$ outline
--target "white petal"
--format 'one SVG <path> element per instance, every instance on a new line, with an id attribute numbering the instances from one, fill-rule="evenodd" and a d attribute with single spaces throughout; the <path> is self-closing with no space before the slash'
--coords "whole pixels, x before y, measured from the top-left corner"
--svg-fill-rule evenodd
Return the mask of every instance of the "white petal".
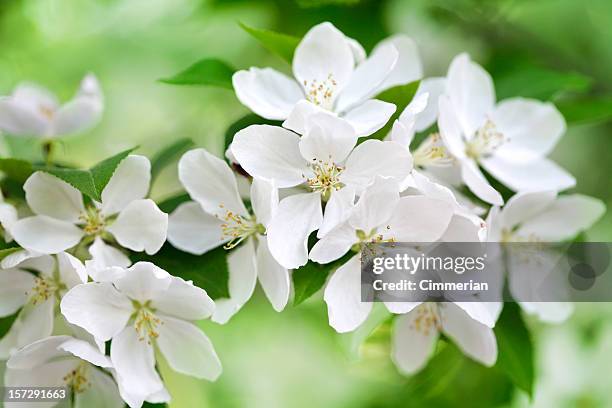
<path id="1" fill-rule="evenodd" d="M 216 307 L 212 319 L 216 323 L 224 324 L 249 300 L 253 293 L 257 280 L 256 258 L 254 244 L 252 239 L 247 239 L 238 247 L 232 250 L 228 257 L 229 280 L 228 285 L 229 295 L 229 299 L 220 299 L 215 302 Z"/>
<path id="2" fill-rule="evenodd" d="M 144 251 L 148 254 L 151 255 L 159 251 L 166 239 L 168 226 L 168 215 L 160 210 L 152 200 L 148 199 L 139 200 L 133 201 L 125 208 L 120 212 L 116 220 L 106 230 L 113 234 L 119 244 L 124 247 L 139 252 Z"/>
<path id="3" fill-rule="evenodd" d="M 88 283 L 74 287 L 64 295 L 60 305 L 61 311 L 67 321 L 86 330 L 96 338 L 105 341 L 109 340 L 123 329 L 131 316 L 133 307 L 129 299 L 118 291 L 109 283 Z"/>
<path id="4" fill-rule="evenodd" d="M 51 112 L 55 111 L 60 106 L 56 96 L 49 90 L 44 87 L 34 83 L 22 82 L 15 89 L 12 95 L 13 100 L 17 103 L 23 106 L 27 106 L 33 109 L 44 109 Z"/>
<path id="5" fill-rule="evenodd" d="M 327 305 L 329 321 L 330 326 L 340 333 L 348 332 L 354 330 L 365 321 L 372 307 L 372 302 L 361 302 L 361 268 L 359 256 L 357 254 L 335 271 L 327 284 L 324 294 L 324 299 Z"/>
<path id="6" fill-rule="evenodd" d="M 385 237 L 392 237 L 395 241 L 402 242 L 433 242 L 439 239 L 447 228 L 454 213 L 453 208 L 450 204 L 442 200 L 434 199 L 423 196 L 407 196 L 400 199 L 391 217 L 387 222 L 387 226 L 378 230 Z"/>
<path id="7" fill-rule="evenodd" d="M 221 226 L 223 222 L 218 218 L 205 212 L 199 204 L 195 202 L 187 202 L 178 206 L 173 213 L 169 215 L 168 234 L 168 241 L 175 247 L 183 251 L 198 255 L 200 255 L 212 249 L 217 247 L 223 243 Z"/>
<path id="8" fill-rule="evenodd" d="M 75 368 L 79 362 L 75 359 L 69 359 L 46 363 L 31 370 L 16 370 L 8 369 L 6 373 L 4 385 L 8 387 L 22 388 L 25 387 L 63 387 L 66 385 L 63 377 Z M 2 405 L 6 408 L 17 408 L 26 406 L 33 407 L 50 408 L 58 405 L 58 402 L 50 402 L 38 401 L 34 403 L 14 402 L 7 402 Z"/>
<path id="9" fill-rule="evenodd" d="M 351 125 L 346 121 L 330 114 L 321 112 L 309 116 L 306 125 L 306 133 L 300 138 L 299 145 L 299 149 L 304 159 L 311 163 L 321 162 L 328 163 L 339 163 L 343 161 L 355 146 L 357 142 L 357 136 Z"/>
<path id="10" fill-rule="evenodd" d="M 235 136 L 232 143 L 232 152 L 244 170 L 253 177 L 273 180 L 278 188 L 291 187 L 302 183 L 309 171 L 308 167 L 299 150 L 299 137 L 294 133 L 280 127 L 265 125 L 252 125 L 238 132 Z"/>
<path id="11" fill-rule="evenodd" d="M 548 102 L 543 102 L 535 100 L 520 98 L 513 98 L 505 100 L 498 104 L 492 114 L 491 119 L 496 126 L 498 131 L 502 133 L 506 141 L 496 150 L 495 154 L 510 158 L 523 157 L 527 160 L 531 160 L 535 158 L 548 155 L 552 150 L 566 130 L 566 126 L 564 118 L 554 105 Z"/>
<path id="12" fill-rule="evenodd" d="M 150 262 L 138 262 L 131 267 L 127 269 L 127 273 L 114 282 L 115 287 L 123 294 L 128 296 L 131 300 L 137 300 L 143 303 L 150 300 L 159 299 L 162 295 L 166 293 L 172 283 L 172 277 L 169 273 Z"/>
<path id="13" fill-rule="evenodd" d="M 36 341 L 22 348 L 14 353 L 7 362 L 7 368 L 19 370 L 31 370 L 48 362 L 59 357 L 64 357 L 69 354 L 58 349 L 60 345 L 68 340 L 73 339 L 69 336 L 51 336 Z"/>
<path id="14" fill-rule="evenodd" d="M 502 227 L 511 231 L 520 224 L 539 213 L 545 210 L 548 206 L 552 204 L 557 196 L 556 192 L 552 191 L 541 191 L 537 192 L 528 192 L 518 193 L 509 199 L 500 214 L 501 218 Z"/>
<path id="15" fill-rule="evenodd" d="M 102 238 L 96 237 L 93 244 L 89 248 L 89 252 L 92 257 L 92 262 L 97 266 L 95 267 L 101 269 L 103 268 L 117 266 L 117 267 L 126 268 L 130 266 L 131 262 L 127 255 L 118 249 L 112 246 L 106 244 Z"/>
<path id="16" fill-rule="evenodd" d="M 461 126 L 466 137 L 471 138 L 474 133 L 485 121 L 488 114 L 492 111 L 495 101 L 495 94 L 493 82 L 490 76 L 481 66 L 470 60 L 470 57 L 466 54 L 459 54 L 451 63 L 447 76 L 447 90 L 452 104 L 457 113 L 458 119 Z"/>
<path id="17" fill-rule="evenodd" d="M 16 269 L 0 270 L 0 317 L 10 316 L 19 310 L 28 300 L 28 293 L 34 286 L 35 276 L 30 273 Z"/>
<path id="18" fill-rule="evenodd" d="M 47 216 L 61 220 L 73 222 L 78 221 L 80 215 L 84 210 L 82 195 L 79 191 L 67 183 L 49 174 L 38 171 L 31 175 L 26 181 L 23 188 L 26 194 L 26 200 L 34 213 Z"/>
<path id="19" fill-rule="evenodd" d="M 487 366 L 492 366 L 495 362 L 497 358 L 497 343 L 492 329 L 468 316 L 468 314 L 452 303 L 447 303 L 441 309 L 443 332 L 453 340 L 466 355 Z"/>
<path id="20" fill-rule="evenodd" d="M 205 290 L 196 286 L 191 281 L 187 282 L 180 278 L 176 277 L 172 277 L 170 285 L 165 291 L 161 292 L 153 298 L 151 303 L 154 308 L 167 315 L 187 320 L 199 320 L 207 318 L 214 312 L 215 306 L 213 301 L 208 295 Z"/>
<path id="21" fill-rule="evenodd" d="M 434 324 L 428 328 L 419 313 L 419 308 L 406 314 L 397 317 L 394 323 L 394 327 L 392 337 L 392 358 L 395 364 L 400 371 L 406 374 L 412 374 L 417 372 L 424 367 L 435 349 L 439 333 Z M 414 322 L 420 318 L 420 322 Z"/>
<path id="22" fill-rule="evenodd" d="M 315 262 L 323 264 L 331 262 L 340 258 L 350 250 L 351 246 L 358 241 L 355 230 L 350 224 L 345 222 L 337 226 L 330 231 L 315 244 L 310 251 L 309 258 Z"/>
<path id="23" fill-rule="evenodd" d="M 461 172 L 463 180 L 469 189 L 479 198 L 484 201 L 494 205 L 503 205 L 503 199 L 500 193 L 498 192 L 491 186 L 482 173 L 475 162 L 470 159 L 461 160 Z"/>
<path id="24" fill-rule="evenodd" d="M 321 238 L 329 232 L 335 227 L 348 219 L 354 206 L 355 196 L 355 189 L 351 186 L 347 186 L 338 190 L 333 190 L 331 196 L 326 205 L 322 223 L 317 233 L 317 237 Z"/>
<path id="25" fill-rule="evenodd" d="M 194 149 L 184 154 L 181 158 L 178 165 L 179 179 L 191 197 L 201 205 L 204 210 L 210 214 L 224 216 L 227 210 L 242 215 L 248 215 L 238 191 L 235 176 L 226 162 L 203 149 Z"/>
<path id="26" fill-rule="evenodd" d="M 381 85 L 389 76 L 396 65 L 400 54 L 392 43 L 379 45 L 363 63 L 359 64 L 353 73 L 348 84 L 344 88 L 338 97 L 335 110 L 338 112 L 345 112 L 360 103 L 372 97 L 381 90 Z"/>
<path id="27" fill-rule="evenodd" d="M 554 190 L 561 191 L 575 186 L 576 182 L 575 178 L 565 170 L 552 161 L 545 158 L 541 158 L 527 162 L 518 162 L 510 161 L 496 155 L 489 158 L 481 160 L 482 166 L 497 179 L 510 188 L 515 191 L 531 191 Z"/>
<path id="28" fill-rule="evenodd" d="M 14 225 L 11 232 L 16 242 L 24 248 L 41 253 L 52 254 L 64 251 L 77 245 L 80 241 L 84 234 L 82 230 L 70 223 L 45 216 L 34 216 L 19 220 Z"/>
<path id="29" fill-rule="evenodd" d="M 36 257 L 40 256 L 41 254 L 36 252 L 25 250 L 19 250 L 6 256 L 0 263 L 0 269 L 8 269 L 13 268 L 17 266 L 26 260 Z"/>
<path id="30" fill-rule="evenodd" d="M 74 98 L 58 109 L 53 119 L 54 135 L 66 135 L 81 132 L 88 129 L 94 125 L 100 120 L 103 109 L 103 98 L 99 83 L 94 75 L 89 74 L 82 80 L 80 89 Z"/>
<path id="31" fill-rule="evenodd" d="M 276 260 L 284 267 L 290 269 L 297 268 L 307 263 L 308 253 L 307 243 L 309 235 L 321 225 L 322 221 L 321 199 L 319 193 L 308 193 L 290 196 L 285 198 L 280 202 L 276 213 L 268 227 L 267 234 L 270 251 Z"/>
<path id="32" fill-rule="evenodd" d="M 428 78 L 422 80 L 417 91 L 417 95 L 428 94 L 428 99 L 426 108 L 421 112 L 418 115 L 415 125 L 415 130 L 418 132 L 424 131 L 436 122 L 438 115 L 439 98 L 446 90 L 446 78 L 442 77 L 434 77 Z"/>
<path id="33" fill-rule="evenodd" d="M 61 280 L 67 287 L 69 289 L 79 284 L 86 283 L 88 278 L 88 275 L 82 262 L 71 254 L 65 252 L 57 253 L 57 263 L 59 275 Z"/>
<path id="34" fill-rule="evenodd" d="M 501 312 L 504 303 L 496 302 L 454 302 L 454 304 L 468 314 L 470 317 L 478 322 L 483 324 L 488 327 L 493 328 Z"/>
<path id="35" fill-rule="evenodd" d="M 10 230 L 12 226 L 18 219 L 18 214 L 16 208 L 12 205 L 4 202 L 0 202 L 0 225 L 4 230 L 4 237 L 6 242 L 12 241 L 12 237 L 10 234 Z"/>
<path id="36" fill-rule="evenodd" d="M 19 268 L 28 270 L 33 270 L 38 272 L 43 275 L 52 276 L 55 271 L 56 266 L 56 262 L 53 256 L 47 255 L 42 255 L 34 252 L 30 252 L 31 256 L 27 257 L 20 262 L 18 266 Z"/>
<path id="37" fill-rule="evenodd" d="M 354 59 L 355 65 L 357 65 L 363 62 L 366 58 L 366 52 L 362 45 L 356 40 L 347 36 L 346 39 L 352 51 Z"/>
<path id="38" fill-rule="evenodd" d="M 588 196 L 576 194 L 559 197 L 541 213 L 525 221 L 521 227 L 516 231 L 517 235 L 524 236 L 534 236 L 543 241 L 554 242 L 558 242 L 573 238 L 581 232 L 591 227 L 605 212 L 605 205 L 599 200 Z"/>
<path id="39" fill-rule="evenodd" d="M 466 157 L 465 147 L 462 130 L 455 111 L 449 99 L 445 96 L 441 96 L 438 101 L 439 114 L 438 119 L 438 126 L 441 137 L 450 154 L 460 160 Z"/>
<path id="40" fill-rule="evenodd" d="M 414 130 L 406 126 L 398 120 L 394 120 L 393 126 L 389 135 L 388 140 L 390 140 L 397 143 L 404 148 L 408 149 L 413 139 L 415 134 Z"/>
<path id="41" fill-rule="evenodd" d="M 150 161 L 146 157 L 138 155 L 130 155 L 119 164 L 106 186 L 101 193 L 102 203 L 102 213 L 110 215 L 115 214 L 121 211 L 132 201 L 145 198 L 148 192 L 151 178 L 150 170 L 151 166 Z"/>
<path id="42" fill-rule="evenodd" d="M 98 369 L 91 369 L 89 372 L 89 380 L 91 385 L 84 391 L 75 395 L 75 403 L 74 408 L 87 408 L 98 405 L 109 408 L 123 408 L 125 405 L 120 396 L 117 385 L 109 375 Z"/>
<path id="43" fill-rule="evenodd" d="M 0 130 L 12 135 L 23 136 L 46 136 L 49 131 L 49 119 L 36 107 L 25 106 L 22 104 L 18 103 L 11 97 L 0 98 Z"/>
<path id="44" fill-rule="evenodd" d="M 258 115 L 267 119 L 282 120 L 288 117 L 295 104 L 305 96 L 301 88 L 295 80 L 271 68 L 261 68 L 251 67 L 248 71 L 242 70 L 235 73 L 232 78 L 232 82 L 236 95 L 240 102 Z"/>
<path id="45" fill-rule="evenodd" d="M 463 214 L 459 213 L 455 213 L 452 218 L 444 234 L 441 238 L 442 241 L 449 242 L 479 242 L 484 240 L 486 236 L 486 225 L 484 221 L 478 217 L 467 213 Z"/>
<path id="46" fill-rule="evenodd" d="M 392 215 L 400 199 L 398 182 L 393 179 L 387 179 L 377 176 L 373 183 L 363 193 L 355 206 L 349 219 L 350 225 L 356 230 L 360 230 L 368 234 L 374 229 L 384 224 Z"/>
<path id="47" fill-rule="evenodd" d="M 374 54 L 380 49 L 388 44 L 394 46 L 398 52 L 398 60 L 391 72 L 379 88 L 380 91 L 399 85 L 407 84 L 414 81 L 421 79 L 423 75 L 423 69 L 417 46 L 413 39 L 405 35 L 393 35 L 377 44 L 372 53 Z"/>
<path id="48" fill-rule="evenodd" d="M 336 96 L 348 82 L 353 71 L 354 60 L 351 48 L 343 33 L 341 32 L 329 22 L 324 22 L 311 28 L 306 34 L 295 50 L 293 61 L 293 74 L 301 85 L 305 84 L 306 94 L 310 85 L 315 81 L 319 84 L 331 78 L 336 83 L 335 92 Z"/>
<path id="49" fill-rule="evenodd" d="M 412 159 L 410 153 L 405 149 L 398 148 L 396 143 L 392 142 L 384 142 L 377 140 L 368 140 L 355 148 L 347 160 L 345 165 L 345 169 L 341 175 L 341 180 L 348 185 L 353 185 L 360 188 L 364 188 L 369 185 L 376 175 L 383 177 L 390 177 L 399 182 L 406 178 L 412 169 Z"/>
<path id="50" fill-rule="evenodd" d="M 333 115 L 335 114 L 307 100 L 301 100 L 293 108 L 287 118 L 282 124 L 283 127 L 301 135 L 306 134 L 306 124 L 310 116 L 317 113 L 325 113 Z"/>
<path id="51" fill-rule="evenodd" d="M 375 99 L 370 99 L 355 107 L 350 110 L 344 115 L 344 119 L 348 121 L 354 129 L 358 136 L 368 136 L 374 133 L 380 129 L 385 125 L 396 110 L 396 106 L 393 104 Z"/>
<path id="52" fill-rule="evenodd" d="M 267 239 L 263 236 L 259 238 L 257 250 L 257 272 L 259 281 L 267 297 L 275 310 L 279 312 L 283 310 L 288 301 L 290 292 L 290 279 L 288 270 L 280 265 L 272 256 L 267 245 Z"/>
<path id="53" fill-rule="evenodd" d="M 278 193 L 278 189 L 275 188 L 273 183 L 269 181 L 260 179 L 254 179 L 252 183 L 250 191 L 251 203 L 253 210 L 253 212 L 258 222 L 265 226 L 269 223 L 278 205 L 279 200 Z"/>
<path id="54" fill-rule="evenodd" d="M 11 327 L 6 335 L 0 341 L 0 360 L 4 360 L 15 351 L 33 342 L 50 336 L 53 330 L 55 298 L 51 298 L 41 303 L 35 305 L 29 304 L 24 307 Z"/>
<path id="55" fill-rule="evenodd" d="M 160 391 L 164 386 L 158 374 L 155 369 L 155 362 L 153 346 L 146 341 L 139 340 L 137 332 L 133 327 L 129 326 L 122 330 L 118 335 L 114 337 L 111 346 L 110 356 L 118 377 L 119 382 L 121 382 L 123 387 L 133 394 L 145 397 Z"/>
<path id="56" fill-rule="evenodd" d="M 74 338 L 70 338 L 58 345 L 58 349 L 65 351 L 79 358 L 99 367 L 108 368 L 112 368 L 111 360 L 90 343 L 86 341 Z"/>
<path id="57" fill-rule="evenodd" d="M 213 381 L 217 379 L 222 371 L 221 363 L 215 351 L 211 342 L 205 334 L 193 324 L 169 317 L 163 316 L 162 319 L 163 324 L 159 326 L 159 336 L 156 341 L 161 352 L 172 369 L 177 372 L 198 378 Z"/>
<path id="58" fill-rule="evenodd" d="M 575 306 L 569 302 L 520 302 L 520 305 L 523 310 L 529 314 L 537 316 L 541 321 L 549 323 L 561 323 L 567 320 L 572 314 Z"/>
<path id="59" fill-rule="evenodd" d="M 500 208 L 496 206 L 490 207 L 490 209 L 486 219 L 487 235 L 486 242 L 498 242 L 501 240 L 504 227 L 502 219 L 500 215 Z"/>

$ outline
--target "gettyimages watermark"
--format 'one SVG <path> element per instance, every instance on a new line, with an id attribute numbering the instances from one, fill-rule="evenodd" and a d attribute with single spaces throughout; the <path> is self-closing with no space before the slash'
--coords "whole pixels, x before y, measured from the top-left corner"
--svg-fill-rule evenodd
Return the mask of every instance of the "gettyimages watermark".
<path id="1" fill-rule="evenodd" d="M 470 242 L 434 243 L 410 243 L 387 242 L 367 244 L 362 250 L 361 295 L 363 302 L 421 302 L 428 301 L 483 302 L 517 301 L 522 302 L 612 302 L 612 243 L 590 242 L 560 243 L 525 242 L 509 243 L 474 243 Z"/>

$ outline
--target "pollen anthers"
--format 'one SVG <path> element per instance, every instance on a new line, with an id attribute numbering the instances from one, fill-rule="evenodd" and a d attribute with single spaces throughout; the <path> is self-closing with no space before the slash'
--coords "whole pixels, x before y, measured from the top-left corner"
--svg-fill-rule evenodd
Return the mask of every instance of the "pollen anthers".
<path id="1" fill-rule="evenodd" d="M 237 246 L 248 237 L 255 234 L 265 234 L 265 227 L 261 224 L 259 224 L 254 216 L 248 217 L 238 214 L 230 210 L 226 210 L 224 215 L 220 217 L 224 222 L 221 226 L 222 233 L 221 240 L 230 239 L 224 246 L 225 249 L 231 249 Z M 224 208 L 224 206 L 220 204 L 220 208 Z"/>
<path id="2" fill-rule="evenodd" d="M 356 235 L 358 242 L 354 244 L 351 248 L 355 252 L 373 251 L 373 249 L 366 244 L 372 244 L 390 242 L 395 242 L 395 238 L 391 237 L 386 239 L 376 228 L 369 232 L 366 232 L 362 230 L 356 230 Z M 374 255 L 369 253 L 367 254 L 361 254 L 367 257 Z M 388 230 L 390 230 L 390 226 L 384 227 Z"/>
<path id="3" fill-rule="evenodd" d="M 79 220 L 83 223 L 82 227 L 84 231 L 87 235 L 96 235 L 102 232 L 106 226 L 106 222 L 105 218 L 101 213 L 99 209 L 93 206 L 89 206 L 79 217 Z"/>
<path id="4" fill-rule="evenodd" d="M 414 164 L 421 167 L 432 166 L 447 166 L 451 165 L 454 159 L 447 151 L 443 144 L 440 136 L 437 132 L 428 136 L 413 153 Z"/>
<path id="5" fill-rule="evenodd" d="M 74 393 L 81 393 L 87 390 L 91 385 L 91 383 L 88 378 L 89 364 L 83 361 L 76 367 L 63 377 L 63 380 L 67 387 L 71 388 Z"/>
<path id="6" fill-rule="evenodd" d="M 159 337 L 159 333 L 157 330 L 158 326 L 164 323 L 159 318 L 155 316 L 154 311 L 151 307 L 149 302 L 145 302 L 144 304 L 134 301 L 133 303 L 135 308 L 134 323 L 134 327 L 137 333 L 139 341 L 147 341 L 147 343 L 151 344 L 151 342 Z"/>
<path id="7" fill-rule="evenodd" d="M 524 243 L 538 243 L 542 240 L 533 233 L 526 236 L 519 235 L 515 232 L 504 227 L 501 232 L 500 242 L 503 243 L 517 242 Z"/>
<path id="8" fill-rule="evenodd" d="M 325 161 L 318 159 L 313 159 L 309 166 L 315 175 L 307 179 L 307 183 L 310 189 L 315 192 L 319 192 L 323 195 L 324 199 L 328 199 L 330 196 L 332 191 L 338 190 L 344 186 L 340 180 L 340 176 L 343 170 L 343 167 L 338 166 L 330 160 L 325 162 Z"/>
<path id="9" fill-rule="evenodd" d="M 442 321 L 437 304 L 432 303 L 423 303 L 415 309 L 416 316 L 410 325 L 412 329 L 426 336 L 428 336 L 433 331 L 440 331 L 442 328 Z"/>
<path id="10" fill-rule="evenodd" d="M 470 141 L 466 143 L 466 155 L 474 159 L 490 156 L 493 152 L 506 142 L 506 139 L 502 133 L 498 131 L 496 125 L 488 118 L 484 125 L 477 130 L 474 136 Z"/>
<path id="11" fill-rule="evenodd" d="M 52 277 L 48 276 L 41 276 L 35 278 L 34 285 L 28 295 L 30 295 L 30 304 L 36 305 L 44 302 L 51 298 L 61 289 L 62 285 L 57 280 Z"/>
<path id="12" fill-rule="evenodd" d="M 38 106 L 38 108 L 39 112 L 48 119 L 53 119 L 55 113 L 54 109 L 51 108 L 42 104 Z"/>
<path id="13" fill-rule="evenodd" d="M 315 79 L 311 81 L 304 80 L 303 84 L 305 91 L 307 100 L 316 105 L 328 110 L 332 109 L 334 93 L 338 84 L 331 73 L 330 73 L 326 79 L 322 81 Z"/>

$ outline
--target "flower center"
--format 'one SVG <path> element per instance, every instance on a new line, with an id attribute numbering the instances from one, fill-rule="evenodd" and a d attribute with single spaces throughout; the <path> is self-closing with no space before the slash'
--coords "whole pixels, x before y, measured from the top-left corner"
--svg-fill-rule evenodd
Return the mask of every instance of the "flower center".
<path id="1" fill-rule="evenodd" d="M 74 393 L 81 393 L 88 389 L 92 385 L 89 381 L 87 376 L 89 368 L 89 364 L 84 361 L 82 361 L 78 366 L 63 377 L 66 386 L 72 389 Z"/>
<path id="2" fill-rule="evenodd" d="M 392 237 L 388 238 L 384 238 L 383 234 L 379 233 L 376 228 L 367 233 L 362 230 L 356 230 L 356 235 L 358 242 L 354 244 L 350 249 L 354 252 L 360 252 L 368 258 L 373 255 L 376 255 L 372 252 L 375 251 L 374 247 L 369 246 L 366 244 L 374 243 L 395 242 L 395 238 Z M 386 226 L 386 230 L 390 230 L 390 226 Z M 369 252 L 364 254 L 363 252 Z"/>
<path id="3" fill-rule="evenodd" d="M 425 139 L 414 152 L 413 156 L 414 164 L 419 167 L 434 166 L 446 166 L 451 165 L 454 159 L 448 153 L 442 142 L 441 138 L 438 133 L 434 133 Z"/>
<path id="4" fill-rule="evenodd" d="M 48 119 L 50 120 L 53 119 L 55 113 L 53 109 L 47 106 L 43 105 L 39 105 L 38 108 L 39 112 Z"/>
<path id="5" fill-rule="evenodd" d="M 534 234 L 526 235 L 528 236 L 523 236 L 519 235 L 515 232 L 505 228 L 501 232 L 500 242 L 503 243 L 517 242 L 528 243 L 536 243 L 541 242 L 541 239 Z"/>
<path id="6" fill-rule="evenodd" d="M 328 110 L 331 110 L 333 106 L 333 98 L 337 85 L 337 84 L 331 72 L 325 80 L 321 81 L 314 79 L 311 81 L 304 80 L 303 84 L 305 91 L 307 100 L 316 105 Z"/>
<path id="7" fill-rule="evenodd" d="M 340 176 L 344 168 L 338 166 L 334 163 L 330 162 L 324 162 L 320 160 L 313 159 L 313 162 L 309 165 L 315 175 L 311 178 L 307 179 L 307 183 L 311 190 L 315 192 L 320 192 L 325 200 L 329 199 L 332 191 L 341 189 L 344 185 L 340 180 Z"/>
<path id="8" fill-rule="evenodd" d="M 432 330 L 440 331 L 442 328 L 442 320 L 437 305 L 433 303 L 423 303 L 415 309 L 416 316 L 412 322 L 411 327 L 414 330 L 426 336 L 428 336 Z"/>
<path id="9" fill-rule="evenodd" d="M 230 239 L 224 246 L 225 249 L 231 249 L 237 246 L 248 237 L 252 235 L 258 234 L 262 235 L 266 232 L 265 228 L 262 224 L 258 223 L 255 216 L 245 217 L 227 209 L 225 215 L 221 218 L 224 222 L 221 226 L 222 233 L 221 240 Z M 223 204 L 219 207 L 223 208 Z"/>
<path id="10" fill-rule="evenodd" d="M 52 277 L 48 276 L 35 277 L 34 285 L 31 291 L 30 303 L 33 305 L 36 305 L 44 302 L 55 295 L 57 292 L 66 287 L 62 283 Z"/>
<path id="11" fill-rule="evenodd" d="M 104 216 L 103 216 L 98 208 L 90 206 L 79 216 L 79 220 L 83 223 L 82 227 L 87 235 L 96 235 L 103 231 L 106 225 L 106 221 Z"/>
<path id="12" fill-rule="evenodd" d="M 477 160 L 477 159 L 489 156 L 504 143 L 507 141 L 502 133 L 498 131 L 494 123 L 488 119 L 482 127 L 477 130 L 472 140 L 466 143 L 466 152 L 467 156 Z"/>
<path id="13" fill-rule="evenodd" d="M 150 306 L 150 300 L 141 305 L 138 301 L 133 301 L 134 309 L 135 307 L 134 326 L 137 333 L 139 341 L 143 341 L 146 340 L 150 345 L 152 340 L 154 340 L 160 336 L 156 328 L 163 323 L 159 318 L 155 316 L 154 311 Z"/>

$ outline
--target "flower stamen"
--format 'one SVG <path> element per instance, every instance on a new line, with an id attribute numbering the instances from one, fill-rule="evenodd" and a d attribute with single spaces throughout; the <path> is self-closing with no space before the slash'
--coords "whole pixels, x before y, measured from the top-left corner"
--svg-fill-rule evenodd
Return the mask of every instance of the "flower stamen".
<path id="1" fill-rule="evenodd" d="M 324 162 L 321 160 L 314 159 L 310 166 L 315 176 L 307 179 L 307 183 L 311 190 L 315 192 L 320 192 L 325 200 L 329 199 L 332 191 L 341 189 L 344 185 L 340 180 L 340 176 L 344 168 L 338 166 L 330 160 L 329 162 Z"/>
<path id="2" fill-rule="evenodd" d="M 105 218 L 101 213 L 101 212 L 97 207 L 89 206 L 79 217 L 79 219 L 83 224 L 82 228 L 87 235 L 96 235 L 102 232 L 106 226 L 106 222 Z"/>
<path id="3" fill-rule="evenodd" d="M 307 100 L 312 103 L 325 109 L 330 110 L 332 109 L 334 93 L 338 84 L 331 73 L 330 73 L 326 79 L 320 82 L 316 78 L 309 82 L 305 80 L 303 82 Z"/>
<path id="4" fill-rule="evenodd" d="M 442 328 L 442 320 L 437 305 L 432 303 L 423 303 L 417 307 L 415 311 L 416 315 L 411 325 L 412 329 L 426 336 L 428 336 L 432 330 L 440 331 Z"/>
<path id="5" fill-rule="evenodd" d="M 413 156 L 414 164 L 419 167 L 434 166 L 447 166 L 451 165 L 454 159 L 447 151 L 442 142 L 440 135 L 437 133 L 433 133 L 424 140 L 414 152 Z"/>
<path id="6" fill-rule="evenodd" d="M 483 126 L 477 130 L 473 138 L 466 143 L 466 155 L 476 160 L 485 157 L 489 156 L 497 149 L 507 141 L 503 134 L 497 130 L 496 125 L 490 120 L 488 118 Z"/>
<path id="7" fill-rule="evenodd" d="M 71 388 L 74 393 L 81 393 L 87 390 L 91 385 L 87 375 L 89 368 L 89 364 L 83 361 L 79 365 L 63 377 L 63 381 L 64 381 L 67 387 Z"/>
<path id="8" fill-rule="evenodd" d="M 248 217 L 238 214 L 230 210 L 226 210 L 225 216 L 221 217 L 224 222 L 221 226 L 222 233 L 221 240 L 230 239 L 224 246 L 225 249 L 231 249 L 237 246 L 248 237 L 257 234 L 265 234 L 265 228 L 262 224 L 258 223 L 254 216 Z M 219 207 L 223 208 L 223 204 Z"/>
<path id="9" fill-rule="evenodd" d="M 34 283 L 35 283 L 31 291 L 30 303 L 33 305 L 36 305 L 44 302 L 55 295 L 61 288 L 62 290 L 62 285 L 56 280 L 51 277 L 42 276 L 40 277 L 36 277 Z"/>
<path id="10" fill-rule="evenodd" d="M 144 341 L 145 339 L 149 345 L 151 342 L 159 337 L 159 333 L 156 328 L 163 323 L 159 318 L 155 316 L 154 312 L 150 307 L 149 301 L 142 305 L 137 302 L 133 302 L 136 310 L 134 321 L 134 327 L 137 333 L 139 341 Z"/>

